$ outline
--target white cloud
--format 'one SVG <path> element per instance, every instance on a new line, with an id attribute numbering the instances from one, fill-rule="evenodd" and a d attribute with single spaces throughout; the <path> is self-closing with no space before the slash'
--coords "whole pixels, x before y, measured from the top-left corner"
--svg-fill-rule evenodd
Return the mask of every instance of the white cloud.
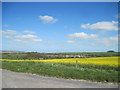
<path id="1" fill-rule="evenodd" d="M 0 38 L 2 35 L 2 30 L 0 30 Z"/>
<path id="2" fill-rule="evenodd" d="M 43 42 L 41 41 L 43 40 L 38 37 L 34 35 L 28 34 L 29 35 L 25 35 L 15 36 L 17 37 L 13 40 L 16 42 L 27 43 L 34 43 Z"/>
<path id="3" fill-rule="evenodd" d="M 85 29 L 90 27 L 90 24 L 82 24 L 81 27 Z"/>
<path id="4" fill-rule="evenodd" d="M 13 35 L 18 34 L 18 32 L 14 30 L 2 30 L 2 32 L 1 30 L 2 34 L 8 34 L 12 35 L 15 34 Z"/>
<path id="5" fill-rule="evenodd" d="M 102 38 L 100 39 L 99 37 L 99 40 L 97 40 L 98 45 L 100 42 L 100 44 L 108 47 L 114 45 L 116 45 L 117 48 L 118 42 L 118 36 L 113 37 Z"/>
<path id="6" fill-rule="evenodd" d="M 3 38 L 10 39 L 14 38 L 11 36 L 6 36 L 8 35 L 4 36 L 3 37 Z"/>
<path id="7" fill-rule="evenodd" d="M 0 37 L 7 39 L 12 39 L 15 35 L 19 34 L 17 31 L 13 30 L 0 30 Z"/>
<path id="8" fill-rule="evenodd" d="M 25 35 L 20 35 L 18 37 L 18 34 L 21 34 L 20 33 L 14 30 L 0 30 L 0 36 L 6 39 L 8 39 L 13 42 L 16 43 L 37 43 L 42 42 L 42 38 L 41 40 L 38 36 L 29 34 Z M 36 32 L 28 31 L 27 30 L 22 32 L 29 33 L 34 33 Z"/>
<path id="9" fill-rule="evenodd" d="M 13 42 L 18 43 L 23 43 L 25 42 L 20 39 L 14 39 Z"/>
<path id="10" fill-rule="evenodd" d="M 67 41 L 67 43 L 77 43 L 77 41 L 73 41 L 69 40 L 71 41 Z"/>
<path id="11" fill-rule="evenodd" d="M 68 37 L 70 39 L 93 39 L 99 37 L 97 35 L 93 34 L 89 34 L 82 32 L 81 33 L 77 33 L 69 34 Z"/>
<path id="12" fill-rule="evenodd" d="M 82 23 L 81 28 L 87 29 L 88 27 L 88 29 L 97 30 L 106 30 L 107 31 L 118 30 L 118 22 L 114 21 L 110 22 L 98 22 L 94 24 L 83 24 Z"/>
<path id="13" fill-rule="evenodd" d="M 120 38 L 120 34 L 112 37 L 103 37 L 105 38 L 101 37 L 96 36 L 98 35 L 93 34 L 89 34 L 82 32 L 80 33 L 76 33 L 70 34 L 68 35 L 68 39 L 73 39 L 84 40 L 92 40 L 92 42 L 90 41 L 91 43 L 89 44 L 93 44 L 94 42 L 94 46 L 97 45 L 95 46 L 99 45 L 107 47 L 112 46 L 117 46 L 118 45 L 118 41 L 119 39 L 117 38 Z M 71 40 L 73 41 L 69 40 L 71 41 L 67 41 L 67 43 L 75 43 L 79 41 L 75 41 Z"/>
<path id="14" fill-rule="evenodd" d="M 39 16 L 39 18 L 42 22 L 42 23 L 46 24 L 50 23 L 54 23 L 58 21 L 59 20 L 51 16 L 46 16 L 48 15 L 44 16 Z"/>
<path id="15" fill-rule="evenodd" d="M 36 33 L 28 30 L 26 30 L 22 32 L 29 33 Z"/>

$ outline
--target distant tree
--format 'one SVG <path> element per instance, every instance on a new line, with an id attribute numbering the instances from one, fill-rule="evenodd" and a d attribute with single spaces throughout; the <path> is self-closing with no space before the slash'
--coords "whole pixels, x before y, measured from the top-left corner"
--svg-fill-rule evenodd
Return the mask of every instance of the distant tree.
<path id="1" fill-rule="evenodd" d="M 108 50 L 110 51 L 106 51 L 109 52 L 116 52 L 112 50 Z"/>

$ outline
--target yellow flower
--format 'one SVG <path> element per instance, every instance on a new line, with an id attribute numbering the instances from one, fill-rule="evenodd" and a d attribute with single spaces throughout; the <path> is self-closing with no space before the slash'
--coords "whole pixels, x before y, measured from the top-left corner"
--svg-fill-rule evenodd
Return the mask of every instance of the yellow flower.
<path id="1" fill-rule="evenodd" d="M 77 58 L 63 59 L 55 59 L 41 60 L 14 60 L 4 59 L 0 59 L 0 60 L 5 61 L 29 61 L 42 62 L 56 63 L 72 63 L 72 64 L 76 63 L 76 61 L 77 59 L 79 64 L 84 64 L 89 65 L 87 64 L 98 65 L 103 65 L 114 66 L 118 66 L 118 63 L 120 65 L 118 62 L 119 58 L 118 60 L 119 57 L 96 57 L 94 58 Z"/>

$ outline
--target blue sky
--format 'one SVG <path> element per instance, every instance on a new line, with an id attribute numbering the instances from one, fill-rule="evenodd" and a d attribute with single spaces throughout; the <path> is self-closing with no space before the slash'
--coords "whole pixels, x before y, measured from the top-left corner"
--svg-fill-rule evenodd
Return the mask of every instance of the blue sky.
<path id="1" fill-rule="evenodd" d="M 74 2 L 76 3 L 70 2 L 63 2 L 55 3 L 51 2 L 47 3 L 39 2 L 15 2 L 4 2 L 2 5 L 2 9 L 3 9 L 2 13 L 3 17 L 2 35 L 3 43 L 3 50 L 31 51 L 44 52 L 93 52 L 95 51 L 102 52 L 110 50 L 114 50 L 117 51 L 118 49 L 118 30 L 117 26 L 118 22 L 117 14 L 118 16 L 117 2 L 86 2 Z"/>

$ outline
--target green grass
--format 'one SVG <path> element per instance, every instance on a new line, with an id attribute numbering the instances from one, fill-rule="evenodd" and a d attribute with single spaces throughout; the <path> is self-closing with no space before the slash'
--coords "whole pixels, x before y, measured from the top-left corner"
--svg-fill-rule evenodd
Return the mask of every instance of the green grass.
<path id="1" fill-rule="evenodd" d="M 117 67 L 115 68 L 116 67 L 103 66 L 105 67 L 96 66 L 80 65 L 79 64 L 77 69 L 74 64 L 66 64 L 58 63 L 60 64 L 54 63 L 50 63 L 34 62 L 25 61 L 23 62 L 19 62 L 3 61 L 2 64 L 2 68 L 5 69 L 10 70 L 16 72 L 20 72 L 31 73 L 45 76 L 54 77 L 69 79 L 77 79 L 81 80 L 81 79 L 94 81 L 101 82 L 119 82 L 118 77 L 118 72 L 119 72 Z"/>
<path id="2" fill-rule="evenodd" d="M 5 59 L 17 59 L 15 60 L 24 59 L 22 58 L 28 54 L 2 54 L 2 57 L 0 58 Z"/>

